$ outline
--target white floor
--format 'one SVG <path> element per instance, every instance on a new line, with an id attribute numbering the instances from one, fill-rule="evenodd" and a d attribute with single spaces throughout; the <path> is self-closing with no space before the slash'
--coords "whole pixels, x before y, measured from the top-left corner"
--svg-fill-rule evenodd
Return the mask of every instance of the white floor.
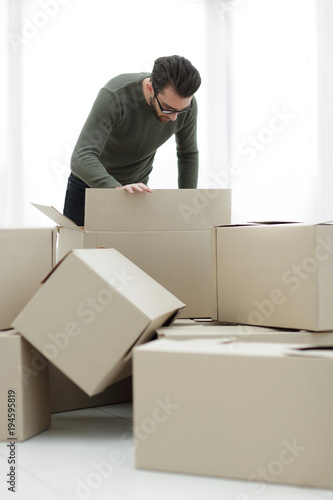
<path id="1" fill-rule="evenodd" d="M 64 413 L 53 415 L 51 429 L 25 442 L 16 444 L 16 455 L 18 466 L 16 482 L 16 493 L 7 491 L 8 453 L 6 443 L 0 443 L 0 499 L 33 500 L 75 500 L 79 499 L 104 500 L 278 500 L 333 500 L 333 491 L 301 488 L 253 483 L 208 477 L 137 470 L 134 466 L 134 452 L 132 434 L 132 405 L 128 403 Z"/>

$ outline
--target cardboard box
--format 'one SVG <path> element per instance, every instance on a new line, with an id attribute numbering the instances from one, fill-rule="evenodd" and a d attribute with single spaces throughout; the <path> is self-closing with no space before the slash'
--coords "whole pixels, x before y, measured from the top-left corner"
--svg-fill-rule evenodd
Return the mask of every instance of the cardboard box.
<path id="1" fill-rule="evenodd" d="M 38 370 L 35 364 L 30 344 L 23 339 L 13 328 L 9 330 L 0 332 L 0 396 L 1 400 L 0 411 L 0 441 L 21 442 L 49 428 L 51 422 L 50 411 L 48 369 Z"/>
<path id="2" fill-rule="evenodd" d="M 171 322 L 185 305 L 117 251 L 113 249 L 73 250 L 62 260 L 44 280 L 43 285 L 13 322 L 18 331 L 40 352 L 89 396 L 100 393 L 110 385 L 131 375 L 131 353 L 134 345 L 150 340 L 158 327 Z"/>
<path id="3" fill-rule="evenodd" d="M 286 344 L 227 342 L 219 340 L 191 340 L 184 342 L 161 339 L 136 348 L 134 354 L 134 426 L 136 468 L 217 476 L 227 478 L 324 488 L 333 488 L 333 364 L 332 359 L 306 358 L 285 355 L 292 345 Z"/>
<path id="4" fill-rule="evenodd" d="M 226 339 L 244 342 L 261 342 L 284 343 L 300 344 L 319 345 L 333 345 L 333 331 L 325 332 L 312 332 L 301 330 L 291 330 L 277 329 L 247 325 L 220 325 L 214 324 L 210 325 L 206 324 L 188 325 L 175 325 L 168 327 L 162 327 L 157 330 L 157 334 L 158 338 L 165 338 L 175 340 L 208 339 Z"/>
<path id="5" fill-rule="evenodd" d="M 116 249 L 182 301 L 186 306 L 181 317 L 211 316 L 211 278 L 210 271 L 211 261 L 210 230 L 201 230 L 199 231 L 184 231 L 98 232 L 85 234 L 85 246 L 93 248 L 99 247 L 107 247 Z"/>
<path id="6" fill-rule="evenodd" d="M 50 391 L 51 413 L 56 413 L 61 412 L 114 404 L 128 402 L 132 401 L 132 377 L 128 377 L 108 387 L 100 394 L 90 397 L 75 384 L 51 363 L 49 365 Z"/>
<path id="7" fill-rule="evenodd" d="M 31 346 L 32 363 L 36 371 L 47 370 L 49 375 L 49 387 L 50 409 L 51 413 L 56 413 L 94 407 L 114 404 L 132 401 L 132 377 L 128 377 L 108 387 L 100 394 L 90 397 L 75 384 L 55 366 L 51 363 L 34 348 Z"/>
<path id="8" fill-rule="evenodd" d="M 123 190 L 101 189 L 86 189 L 85 218 L 85 231 L 186 231 L 208 229 L 213 225 L 217 225 L 230 223 L 231 211 L 231 189 L 163 189 L 155 190 L 151 193 L 137 193 L 130 194 Z M 220 222 L 222 218 L 225 222 Z"/>
<path id="9" fill-rule="evenodd" d="M 307 224 L 284 223 L 217 227 L 212 229 L 213 292 L 214 298 L 212 318 L 217 320 L 256 325 L 321 331 L 333 330 L 333 225 L 329 223 L 313 225 Z"/>
<path id="10" fill-rule="evenodd" d="M 40 378 L 48 375 L 49 385 L 49 392 L 46 394 L 50 401 L 50 413 L 55 413 L 108 405 L 128 402 L 132 401 L 132 376 L 128 377 L 106 388 L 102 393 L 90 397 L 75 384 L 55 366 L 51 363 L 39 352 L 30 344 L 25 341 L 26 346 L 26 350 L 29 345 L 29 353 L 33 369 L 26 367 L 23 371 L 23 379 L 28 381 L 30 377 L 34 377 L 38 374 Z M 45 370 L 46 374 L 39 374 Z"/>
<path id="11" fill-rule="evenodd" d="M 181 317 L 211 317 L 211 252 L 210 227 L 215 224 L 229 224 L 231 215 L 231 191 L 227 189 L 171 190 L 157 190 L 152 193 L 135 193 L 131 195 L 123 190 L 101 189 L 86 189 L 85 228 L 80 228 L 53 208 L 39 205 L 34 205 L 59 225 L 59 234 L 58 257 L 62 258 L 67 252 L 74 248 L 91 248 L 104 247 L 115 248 L 187 305 Z"/>
<path id="12" fill-rule="evenodd" d="M 54 228 L 22 228 L 18 229 L 6 228 L 0 230 L 0 329 L 3 330 L 11 327 L 12 321 L 37 290 L 41 279 L 52 269 L 55 259 L 56 232 Z"/>

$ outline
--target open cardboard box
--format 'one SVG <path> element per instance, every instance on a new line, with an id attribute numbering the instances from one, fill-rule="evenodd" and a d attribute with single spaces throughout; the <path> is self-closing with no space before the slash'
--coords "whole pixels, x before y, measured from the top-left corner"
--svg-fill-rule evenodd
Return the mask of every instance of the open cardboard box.
<path id="1" fill-rule="evenodd" d="M 292 223 L 252 223 L 247 225 L 239 225 L 221 226 L 212 228 L 213 309 L 212 316 L 215 320 L 264 326 L 315 331 L 333 330 L 333 223 L 314 224 Z"/>
<path id="2" fill-rule="evenodd" d="M 333 488 L 333 365 L 332 352 L 322 348 L 326 359 L 309 357 L 309 351 L 299 350 L 305 346 L 287 344 L 231 342 L 224 339 L 202 339 L 183 341 L 160 339 L 135 348 L 133 370 L 134 392 L 134 428 L 136 468 L 217 476 L 226 478 L 324 488 Z M 304 354 L 291 357 L 290 352 Z"/>
<path id="3" fill-rule="evenodd" d="M 43 355 L 89 396 L 97 394 L 113 383 L 131 375 L 131 361 L 132 349 L 135 345 L 150 340 L 159 326 L 171 323 L 185 305 L 135 265 L 114 249 L 85 249 L 73 251 L 63 258 L 44 280 L 41 287 L 13 322 L 18 331 Z"/>
<path id="4" fill-rule="evenodd" d="M 123 190 L 105 189 L 86 189 L 85 228 L 79 227 L 52 207 L 34 205 L 40 210 L 58 224 L 59 239 L 58 244 L 58 260 L 73 248 L 91 248 L 104 247 L 115 248 L 187 305 L 181 315 L 183 317 L 211 317 L 211 256 L 210 227 L 217 224 L 229 224 L 231 216 L 231 189 L 174 189 L 156 190 L 151 193 L 138 193 L 130 194 Z"/>

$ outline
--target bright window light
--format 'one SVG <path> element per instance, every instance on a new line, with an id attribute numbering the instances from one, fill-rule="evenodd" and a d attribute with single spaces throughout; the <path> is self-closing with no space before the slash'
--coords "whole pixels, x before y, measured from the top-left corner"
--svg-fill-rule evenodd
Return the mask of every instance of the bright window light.
<path id="1" fill-rule="evenodd" d="M 70 157 L 80 132 L 100 88 L 113 77 L 121 73 L 151 71 L 155 59 L 161 56 L 177 54 L 187 57 L 203 74 L 205 70 L 206 45 L 205 40 L 204 0 L 188 2 L 174 0 L 170 2 L 146 0 L 139 2 L 132 0 L 121 2 L 106 0 L 87 1 L 83 0 L 54 1 L 54 11 L 47 12 L 43 0 L 27 2 L 23 23 L 27 36 L 22 45 L 23 54 L 24 186 L 25 215 L 24 220 L 25 225 L 49 223 L 43 216 L 30 206 L 30 201 L 53 205 L 62 212 L 70 164 Z M 157 153 L 149 184 L 153 188 L 177 188 L 177 162 L 175 140 L 173 136 Z M 175 23 L 165 22 L 165 12 L 169 13 L 172 8 Z M 204 107 L 204 95 L 200 88 L 197 95 L 200 106 Z M 204 154 L 204 135 L 199 131 L 200 151 Z"/>
<path id="2" fill-rule="evenodd" d="M 232 109 L 231 131 L 232 143 L 230 163 L 227 168 L 233 193 L 233 221 L 266 220 L 292 220 L 311 221 L 320 218 L 318 187 L 320 173 L 318 161 L 317 84 L 317 21 L 315 0 L 246 0 L 238 3 L 231 13 L 231 83 Z"/>

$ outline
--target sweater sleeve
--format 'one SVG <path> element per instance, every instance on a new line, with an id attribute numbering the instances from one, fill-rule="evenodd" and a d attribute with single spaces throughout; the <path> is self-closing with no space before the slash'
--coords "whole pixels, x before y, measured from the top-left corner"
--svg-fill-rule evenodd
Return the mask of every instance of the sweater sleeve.
<path id="1" fill-rule="evenodd" d="M 197 114 L 198 112 L 196 99 L 193 96 L 193 110 L 188 113 L 183 126 L 176 134 L 177 153 L 178 161 L 178 187 L 181 189 L 197 188 L 199 155 L 197 145 Z"/>
<path id="2" fill-rule="evenodd" d="M 99 159 L 112 130 L 121 120 L 122 109 L 118 98 L 116 94 L 102 87 L 96 99 L 80 134 L 72 155 L 71 162 L 71 170 L 73 174 L 82 180 L 92 188 L 112 188 L 122 185 L 113 176 L 109 174 Z"/>

